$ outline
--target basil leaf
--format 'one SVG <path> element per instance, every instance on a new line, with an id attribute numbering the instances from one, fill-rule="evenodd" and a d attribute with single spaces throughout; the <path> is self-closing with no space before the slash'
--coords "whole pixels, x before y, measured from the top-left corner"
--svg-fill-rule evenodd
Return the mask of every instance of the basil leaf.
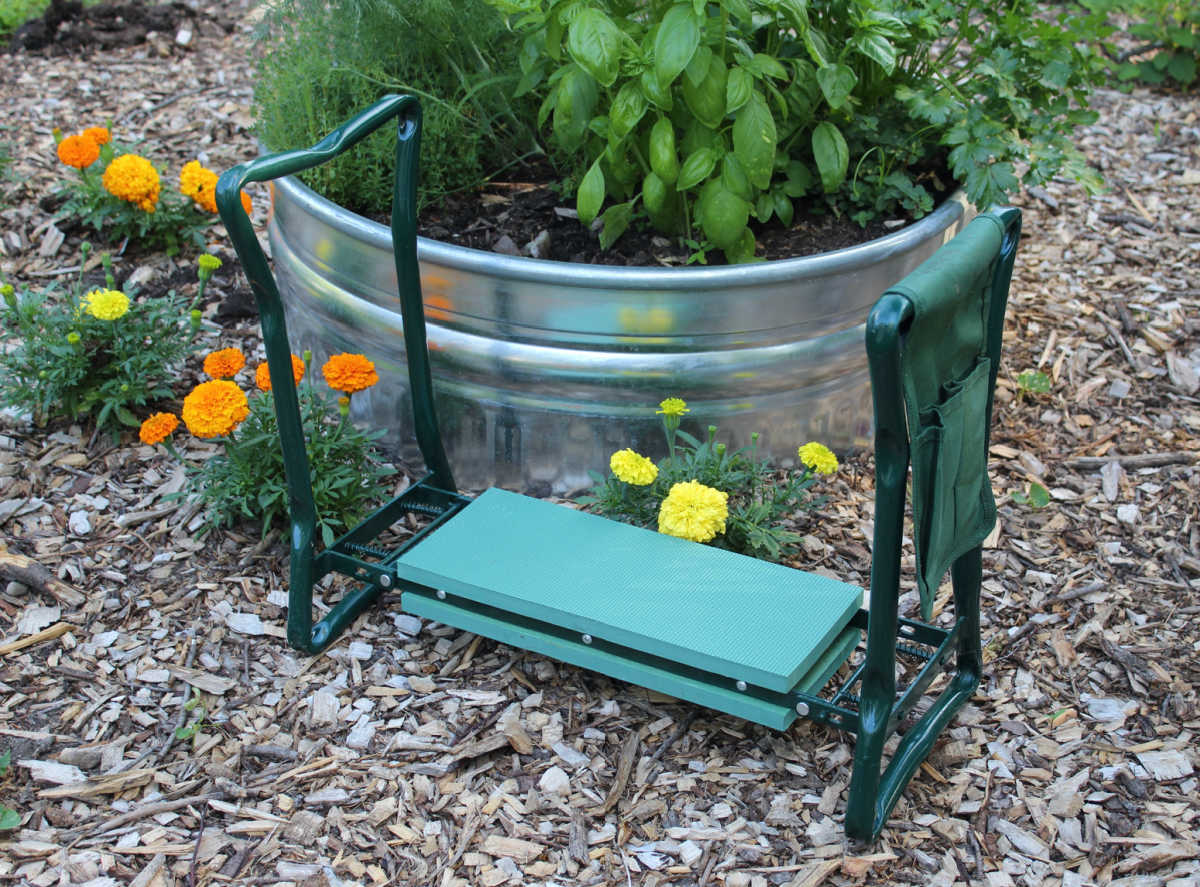
<path id="1" fill-rule="evenodd" d="M 592 164 L 583 178 L 578 189 L 576 206 L 580 221 L 583 225 L 589 226 L 598 214 L 605 196 L 605 181 L 603 172 L 598 158 Z"/>
<path id="2" fill-rule="evenodd" d="M 601 249 L 606 250 L 626 231 L 632 219 L 633 200 L 613 205 L 602 216 L 603 227 L 599 238 Z"/>
<path id="3" fill-rule="evenodd" d="M 867 33 L 855 36 L 851 41 L 851 46 L 861 54 L 877 62 L 888 75 L 892 74 L 895 68 L 897 60 L 895 50 L 891 43 L 884 35 L 877 33 Z"/>
<path id="4" fill-rule="evenodd" d="M 639 86 L 633 81 L 627 81 L 618 92 L 613 102 L 610 114 L 610 124 L 612 133 L 617 139 L 622 139 L 634 129 L 645 113 L 648 103 Z"/>
<path id="5" fill-rule="evenodd" d="M 709 148 L 700 148 L 689 155 L 680 168 L 675 184 L 676 190 L 681 191 L 691 188 L 708 178 L 714 168 L 719 155 L 716 150 Z"/>
<path id="6" fill-rule="evenodd" d="M 732 69 L 729 73 L 726 85 L 725 111 L 730 114 L 735 113 L 749 100 L 753 87 L 753 76 L 745 69 L 739 66 Z"/>
<path id="7" fill-rule="evenodd" d="M 582 67 L 603 86 L 610 86 L 616 79 L 619 69 L 621 34 L 615 24 L 602 12 L 594 8 L 589 8 L 582 11 L 572 22 L 568 31 L 567 50 L 574 61 Z"/>
<path id="8" fill-rule="evenodd" d="M 774 120 L 764 97 L 755 90 L 748 102 L 738 114 L 733 127 L 733 139 L 734 153 L 744 169 L 752 184 L 761 189 L 768 188 L 773 171 L 777 139 L 777 132 Z"/>
<path id="9" fill-rule="evenodd" d="M 690 5 L 681 3 L 674 6 L 665 14 L 655 37 L 654 46 L 654 61 L 655 75 L 660 86 L 665 90 L 687 66 L 699 45 L 700 29 L 698 21 Z"/>
<path id="10" fill-rule="evenodd" d="M 850 68 L 840 63 L 823 67 L 817 70 L 816 78 L 823 94 L 830 107 L 836 109 L 844 105 L 858 82 L 857 74 Z"/>
<path id="11" fill-rule="evenodd" d="M 848 146 L 840 130 L 832 123 L 826 121 L 819 124 L 813 131 L 812 140 L 813 151 L 824 190 L 829 193 L 837 189 L 845 179 L 849 160 Z"/>

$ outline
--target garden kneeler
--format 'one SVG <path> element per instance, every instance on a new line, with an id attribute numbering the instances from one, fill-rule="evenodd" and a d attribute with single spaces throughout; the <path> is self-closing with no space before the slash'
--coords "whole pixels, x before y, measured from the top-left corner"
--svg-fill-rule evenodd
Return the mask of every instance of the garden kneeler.
<path id="1" fill-rule="evenodd" d="M 217 187 L 217 203 L 258 301 L 271 375 L 288 379 L 291 354 L 277 288 L 238 196 L 245 183 L 290 175 L 329 160 L 393 118 L 399 119 L 392 229 L 416 434 L 429 474 L 319 553 L 314 546 L 315 508 L 295 391 L 277 386 L 276 405 L 292 515 L 288 639 L 309 654 L 324 650 L 383 589 L 400 589 L 404 610 L 782 730 L 801 716 L 859 734 L 845 826 L 852 837 L 875 837 L 907 782 L 953 714 L 970 697 L 979 679 L 980 544 L 995 515 L 986 474 L 987 433 L 1006 297 L 1020 222 L 1016 209 L 985 213 L 879 301 L 867 322 L 867 348 L 874 390 L 876 425 L 876 520 L 869 610 L 861 609 L 862 588 L 679 539 L 495 488 L 470 501 L 456 491 L 437 425 L 416 254 L 415 193 L 421 112 L 412 96 L 389 96 L 311 148 L 263 157 L 225 172 Z M 898 617 L 900 546 L 910 456 L 919 583 L 925 600 L 949 567 L 956 596 L 952 626 Z M 885 742 L 944 668 L 953 667 L 947 686 L 928 712 L 907 731 L 886 770 L 881 759 Z M 318 622 L 312 620 L 312 583 L 333 571 L 362 580 Z M 376 537 L 409 512 L 428 516 L 430 524 L 397 548 L 382 548 Z M 910 681 L 897 693 L 896 657 L 915 664 Z"/>

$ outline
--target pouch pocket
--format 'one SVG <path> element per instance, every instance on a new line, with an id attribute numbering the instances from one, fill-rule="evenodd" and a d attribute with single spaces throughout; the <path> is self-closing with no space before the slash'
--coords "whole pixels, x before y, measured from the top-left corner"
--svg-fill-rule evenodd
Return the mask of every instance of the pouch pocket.
<path id="1" fill-rule="evenodd" d="M 943 400 L 921 418 L 930 424 L 922 427 L 912 443 L 914 530 L 922 610 L 928 618 L 933 596 L 945 573 L 955 559 L 980 543 L 994 525 L 995 509 L 986 470 L 987 400 L 991 361 L 981 357 L 968 375 L 946 387 Z"/>

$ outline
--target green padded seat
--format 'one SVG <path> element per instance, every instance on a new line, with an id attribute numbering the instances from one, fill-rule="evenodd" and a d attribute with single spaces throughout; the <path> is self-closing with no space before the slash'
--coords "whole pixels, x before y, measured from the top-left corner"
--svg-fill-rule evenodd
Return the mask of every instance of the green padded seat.
<path id="1" fill-rule="evenodd" d="M 714 705 L 713 691 L 754 712 L 748 718 L 779 728 L 797 716 L 790 706 L 736 702 L 753 688 L 784 694 L 797 690 L 814 693 L 849 655 L 860 634 L 847 626 L 863 601 L 860 587 L 636 527 L 499 489 L 489 489 L 394 561 L 398 579 L 425 587 L 431 593 L 403 595 L 404 610 L 521 646 L 529 646 L 531 631 L 546 634 L 547 654 L 703 704 Z M 661 672 L 683 676 L 701 672 L 716 677 L 717 687 L 698 690 Z M 461 625 L 472 609 L 480 614 L 471 626 Z M 614 661 L 641 658 L 639 666 Z M 524 619 L 509 627 L 513 614 Z"/>

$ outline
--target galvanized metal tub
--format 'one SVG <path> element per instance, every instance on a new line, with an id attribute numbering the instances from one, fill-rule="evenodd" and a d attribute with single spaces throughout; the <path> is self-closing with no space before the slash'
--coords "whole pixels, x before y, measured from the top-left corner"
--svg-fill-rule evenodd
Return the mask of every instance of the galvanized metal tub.
<path id="1" fill-rule="evenodd" d="M 761 432 L 759 449 L 784 465 L 795 463 L 797 445 L 816 439 L 838 449 L 870 441 L 871 406 L 863 340 L 865 316 L 876 298 L 954 235 L 972 213 L 960 192 L 924 219 L 895 233 L 853 248 L 797 259 L 724 267 L 646 268 L 596 266 L 514 257 L 419 239 L 418 249 L 439 420 L 457 482 L 468 490 L 494 485 L 540 494 L 572 492 L 590 484 L 588 469 L 606 472 L 611 452 L 629 446 L 654 456 L 664 449 L 656 407 L 664 397 L 682 397 L 692 409 L 683 427 L 700 436 L 713 423 L 729 446 L 746 445 L 753 431 Z M 376 362 L 381 382 L 354 397 L 352 418 L 388 432 L 382 443 L 416 460 L 390 229 L 334 205 L 292 178 L 275 182 L 269 236 L 293 349 L 311 348 L 318 359 L 341 350 L 363 353 Z"/>

